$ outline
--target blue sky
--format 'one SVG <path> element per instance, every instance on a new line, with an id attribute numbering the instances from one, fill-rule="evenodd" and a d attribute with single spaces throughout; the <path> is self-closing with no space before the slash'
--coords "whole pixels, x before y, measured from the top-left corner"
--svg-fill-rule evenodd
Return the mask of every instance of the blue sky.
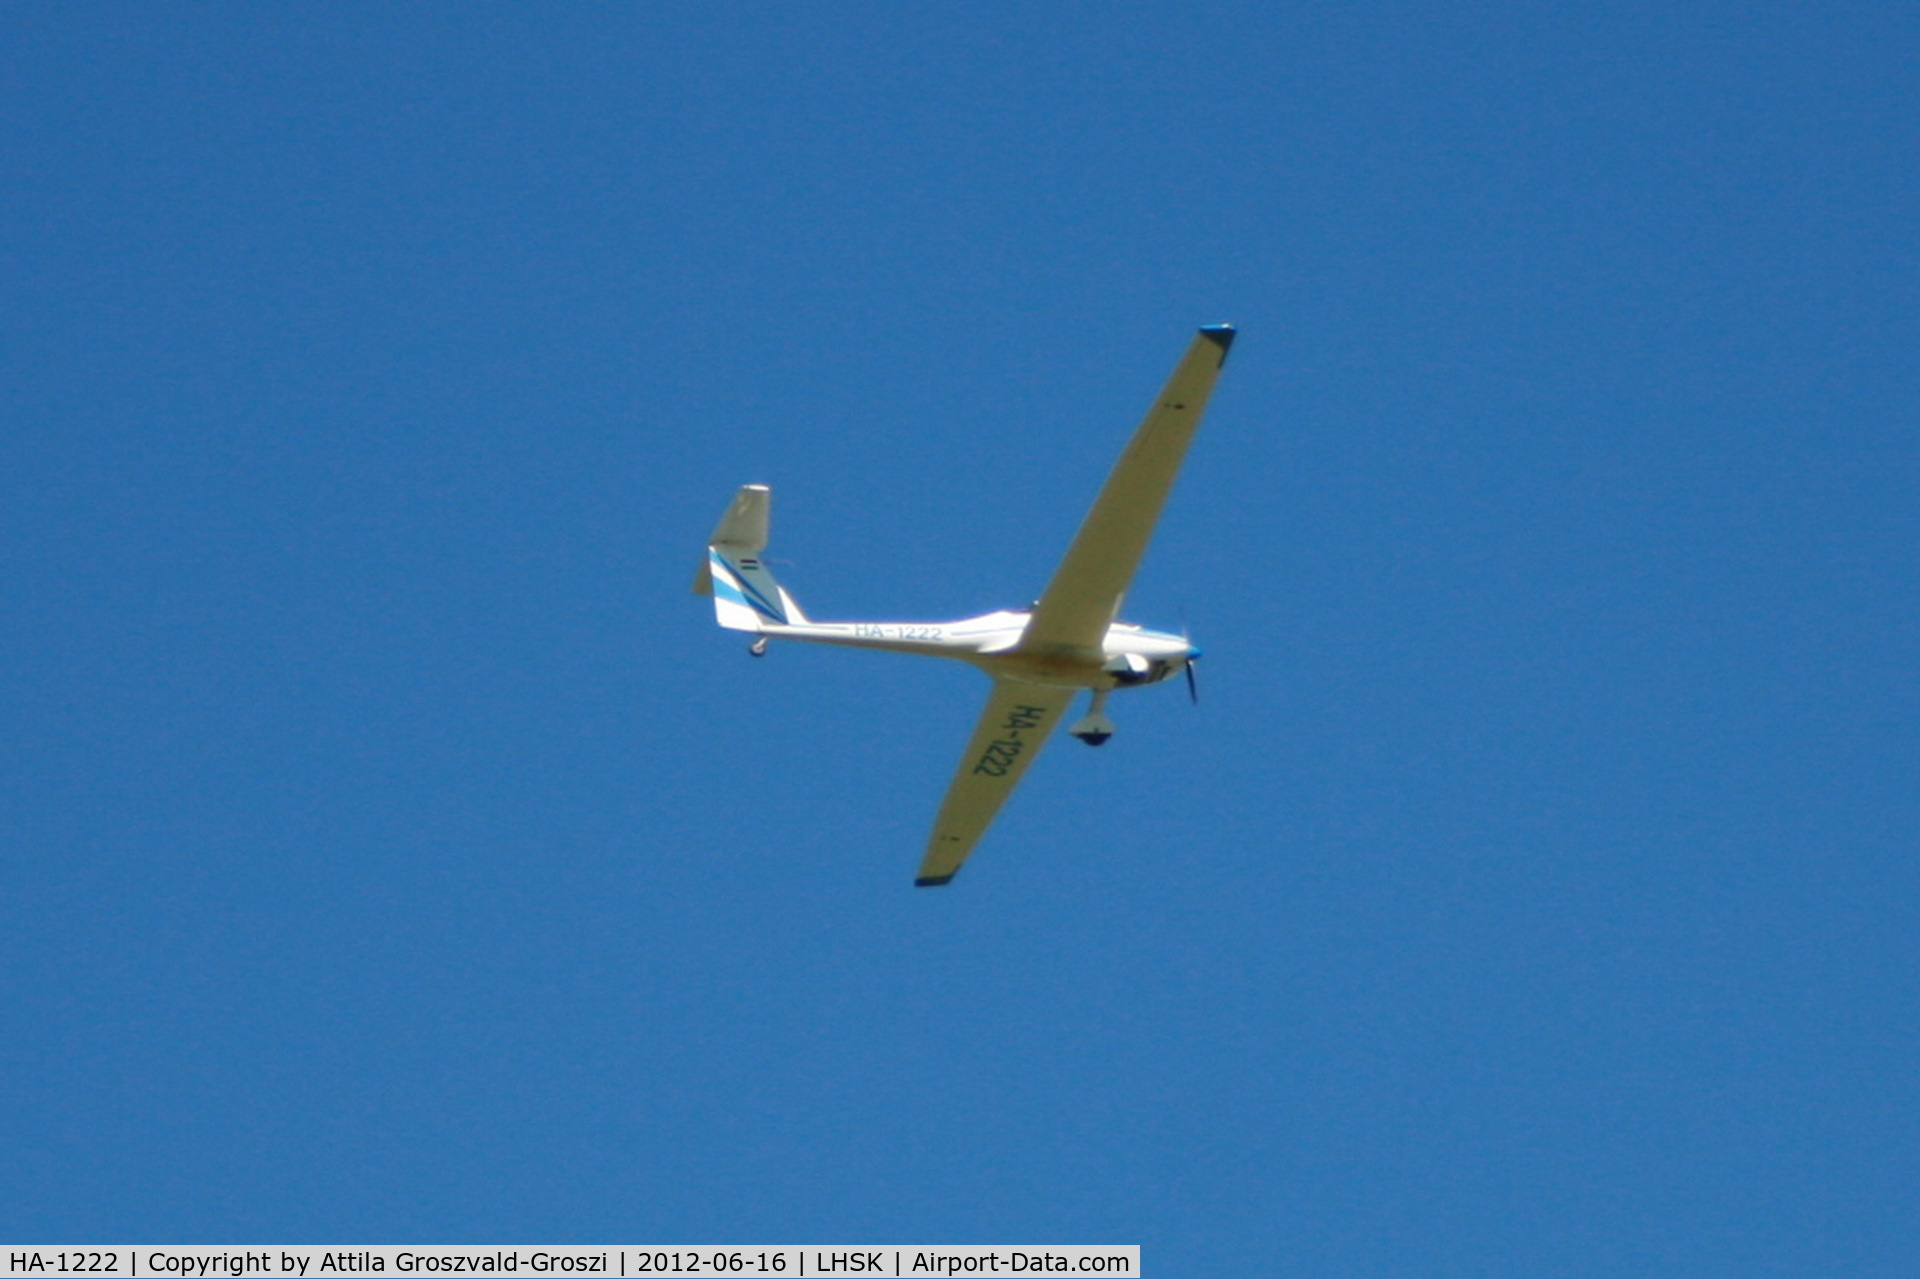
<path id="1" fill-rule="evenodd" d="M 0 1235 L 19 1241 L 1140 1242 L 1153 1275 L 1911 1274 L 1920 1261 L 1920 627 L 1915 10 L 1895 5 L 717 6 L 12 6 L 0 60 Z M 986 686 L 961 666 L 785 648 L 756 663 L 687 591 L 703 538 L 738 483 L 772 483 L 781 577 L 815 616 L 952 618 L 1034 598 L 1131 428 L 1197 325 L 1225 319 L 1242 335 L 1126 611 L 1205 645 L 1203 705 L 1166 686 L 1115 698 L 1120 734 L 1098 753 L 1056 740 L 952 888 L 912 890 L 922 839 Z"/>

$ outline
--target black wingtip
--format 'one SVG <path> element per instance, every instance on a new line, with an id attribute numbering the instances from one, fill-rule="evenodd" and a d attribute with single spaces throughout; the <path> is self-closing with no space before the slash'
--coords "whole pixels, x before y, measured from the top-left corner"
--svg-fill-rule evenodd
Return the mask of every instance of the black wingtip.
<path id="1" fill-rule="evenodd" d="M 1199 330 L 1200 334 L 1218 346 L 1221 352 L 1220 359 L 1224 362 L 1236 334 L 1236 329 L 1231 324 L 1205 325 Z"/>
<path id="2" fill-rule="evenodd" d="M 922 888 L 944 886 L 953 879 L 955 875 L 951 874 L 943 876 L 928 876 L 916 878 L 914 886 Z"/>

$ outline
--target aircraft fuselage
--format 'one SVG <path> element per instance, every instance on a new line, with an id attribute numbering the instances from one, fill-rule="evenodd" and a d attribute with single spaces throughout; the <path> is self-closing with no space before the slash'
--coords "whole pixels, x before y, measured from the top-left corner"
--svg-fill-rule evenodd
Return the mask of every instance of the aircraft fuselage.
<path id="1" fill-rule="evenodd" d="M 951 658 L 972 664 L 994 674 L 1039 684 L 1098 689 L 1156 683 L 1173 675 L 1200 652 L 1184 637 L 1117 622 L 1109 626 L 1099 650 L 1068 646 L 1022 650 L 1017 649 L 1031 617 L 1027 611 L 1001 611 L 950 622 L 816 622 L 764 625 L 760 633 L 767 637 Z"/>

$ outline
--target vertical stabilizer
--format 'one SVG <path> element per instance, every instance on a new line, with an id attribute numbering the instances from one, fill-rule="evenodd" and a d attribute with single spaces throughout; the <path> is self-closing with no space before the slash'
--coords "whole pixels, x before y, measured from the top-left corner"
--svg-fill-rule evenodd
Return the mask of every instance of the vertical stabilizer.
<path id="1" fill-rule="evenodd" d="M 771 490 L 765 485 L 742 485 L 710 537 L 707 557 L 695 579 L 693 593 L 713 595 L 718 624 L 731 630 L 760 631 L 767 626 L 805 623 L 806 618 L 790 595 L 777 582 L 761 558 L 770 534 Z"/>

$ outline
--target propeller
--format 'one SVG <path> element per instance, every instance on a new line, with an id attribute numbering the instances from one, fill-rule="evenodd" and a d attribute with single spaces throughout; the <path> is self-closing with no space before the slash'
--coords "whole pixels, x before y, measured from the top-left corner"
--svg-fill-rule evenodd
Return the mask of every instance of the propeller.
<path id="1" fill-rule="evenodd" d="M 1197 677 L 1194 663 L 1199 654 L 1193 649 L 1184 604 L 1180 609 L 1181 624 L 1181 636 L 1188 649 L 1188 656 L 1184 665 L 1185 676 L 1189 691 L 1191 703 L 1197 706 L 1199 699 L 1197 684 Z"/>

